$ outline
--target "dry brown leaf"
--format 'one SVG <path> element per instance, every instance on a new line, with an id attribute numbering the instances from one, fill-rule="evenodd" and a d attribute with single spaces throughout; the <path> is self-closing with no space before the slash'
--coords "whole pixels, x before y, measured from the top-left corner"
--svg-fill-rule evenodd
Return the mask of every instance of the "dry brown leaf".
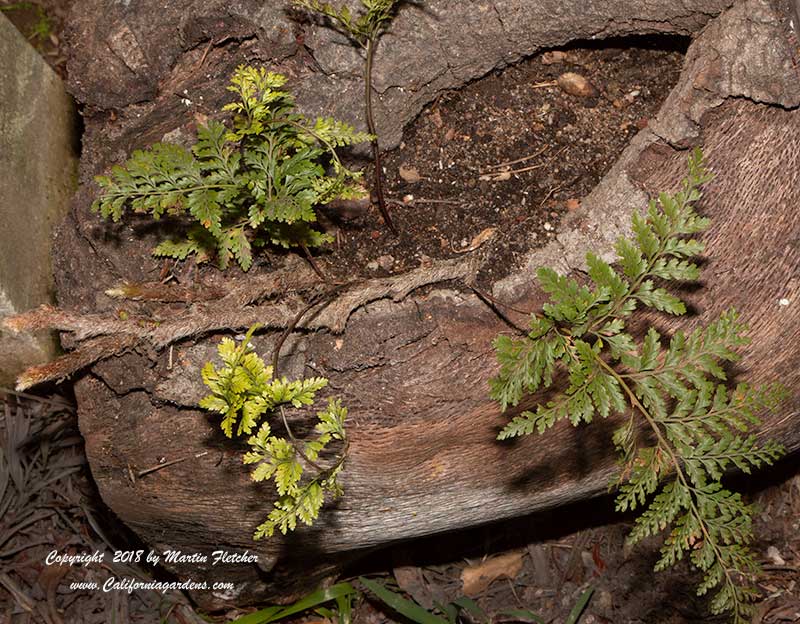
<path id="1" fill-rule="evenodd" d="M 523 554 L 521 550 L 485 560 L 478 564 L 466 568 L 461 572 L 462 590 L 465 595 L 472 597 L 477 595 L 489 587 L 494 580 L 501 578 L 515 579 L 521 570 L 523 563 Z"/>
<path id="2" fill-rule="evenodd" d="M 557 64 L 566 62 L 569 58 L 567 53 L 562 51 L 549 51 L 543 53 L 540 58 L 542 64 L 546 65 Z"/>
<path id="3" fill-rule="evenodd" d="M 418 603 L 427 609 L 431 609 L 434 605 L 433 597 L 429 588 L 423 576 L 421 568 L 414 566 L 398 566 L 393 568 L 392 572 L 399 588 L 408 594 Z"/>
<path id="4" fill-rule="evenodd" d="M 477 249 L 494 235 L 497 228 L 491 227 L 483 230 L 473 238 L 470 244 L 467 248 L 460 250 L 454 250 L 458 253 L 468 253 Z"/>

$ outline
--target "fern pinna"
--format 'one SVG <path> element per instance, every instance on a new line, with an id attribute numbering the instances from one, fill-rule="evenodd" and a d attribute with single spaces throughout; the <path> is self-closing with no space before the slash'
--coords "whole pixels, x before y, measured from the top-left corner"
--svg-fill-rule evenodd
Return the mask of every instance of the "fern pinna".
<path id="1" fill-rule="evenodd" d="M 233 258 L 246 272 L 252 264 L 252 247 L 270 244 L 286 247 L 320 245 L 332 239 L 310 225 L 316 220 L 315 207 L 333 200 L 361 197 L 364 191 L 359 184 L 360 174 L 344 167 L 335 148 L 370 140 L 372 135 L 357 132 L 349 125 L 331 118 L 318 118 L 312 121 L 294 111 L 294 98 L 283 89 L 286 77 L 260 68 L 241 66 L 235 71 L 228 89 L 239 97 L 222 108 L 235 114 L 228 125 L 215 121 L 197 127 L 197 141 L 191 149 L 168 143 L 157 143 L 145 150 L 135 150 L 124 166 L 114 166 L 111 175 L 95 178 L 104 191 L 92 206 L 104 216 L 118 222 L 127 206 L 137 212 L 148 212 L 157 220 L 166 213 L 180 215 L 186 212 L 197 222 L 185 238 L 164 241 L 155 248 L 154 255 L 184 259 L 193 253 L 200 262 L 212 258 L 224 269 Z"/>
<path id="2" fill-rule="evenodd" d="M 327 493 L 336 499 L 343 491 L 338 479 L 347 455 L 348 441 L 344 425 L 347 412 L 339 400 L 330 399 L 325 407 L 317 413 L 316 438 L 302 441 L 295 438 L 286 418 L 285 407 L 300 408 L 314 404 L 316 393 L 328 384 L 328 380 L 320 377 L 289 381 L 286 377 L 274 378 L 273 371 L 253 349 L 250 340 L 258 325 L 251 328 L 238 345 L 229 338 L 224 338 L 217 348 L 223 365 L 218 368 L 208 361 L 202 370 L 202 380 L 212 393 L 201 400 L 200 407 L 223 416 L 221 427 L 227 437 L 247 435 L 250 449 L 243 457 L 243 463 L 255 466 L 251 474 L 253 480 L 259 482 L 273 479 L 279 495 L 265 521 L 256 528 L 254 540 L 272 536 L 276 529 L 284 534 L 295 529 L 299 521 L 309 526 L 317 518 Z M 335 440 L 343 445 L 341 452 L 326 466 L 320 465 L 320 457 Z M 276 436 L 268 419 L 278 416 L 288 437 Z"/>
<path id="3" fill-rule="evenodd" d="M 616 246 L 620 272 L 594 254 L 587 254 L 588 276 L 593 285 L 583 285 L 548 268 L 538 270 L 538 282 L 550 298 L 540 315 L 531 316 L 529 335 L 522 338 L 498 337 L 494 343 L 501 370 L 491 382 L 491 395 L 504 409 L 517 405 L 524 395 L 551 386 L 557 365 L 568 371 L 568 387 L 546 403 L 513 418 L 497 437 L 504 439 L 544 431 L 565 418 L 576 426 L 597 416 L 626 415 L 624 423 L 612 437 L 621 457 L 616 508 L 621 511 L 643 508 L 629 537 L 631 544 L 670 527 L 655 570 L 673 565 L 688 552 L 691 563 L 705 574 L 697 592 L 700 596 L 717 587 L 711 606 L 712 613 L 732 612 L 736 623 L 746 621 L 756 591 L 749 585 L 759 568 L 747 546 L 752 539 L 752 509 L 739 495 L 724 488 L 720 482 L 725 471 L 734 466 L 745 472 L 773 462 L 784 453 L 780 444 L 769 441 L 761 445 L 749 431 L 760 423 L 758 413 L 778 406 L 783 390 L 777 386 L 757 388 L 742 384 L 730 390 L 722 363 L 737 361 L 736 349 L 749 343 L 735 310 L 728 310 L 712 323 L 687 335 L 679 330 L 667 341 L 652 327 L 639 342 L 626 329 L 626 320 L 639 305 L 676 316 L 687 312 L 683 302 L 656 282 L 698 280 L 700 270 L 690 259 L 703 251 L 703 243 L 690 237 L 708 228 L 710 222 L 691 207 L 701 196 L 700 186 L 711 179 L 699 148 L 689 157 L 689 175 L 675 195 L 663 193 L 651 202 L 645 215 L 633 214 L 633 239 L 620 238 Z"/>

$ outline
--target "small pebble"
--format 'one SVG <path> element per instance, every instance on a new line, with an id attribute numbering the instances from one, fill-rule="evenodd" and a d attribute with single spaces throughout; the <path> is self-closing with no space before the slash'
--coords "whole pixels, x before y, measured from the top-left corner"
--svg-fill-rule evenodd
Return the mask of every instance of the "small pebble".
<path id="1" fill-rule="evenodd" d="M 781 298 L 778 302 L 779 305 L 783 307 L 789 306 L 790 302 L 791 301 L 787 298 Z"/>
<path id="2" fill-rule="evenodd" d="M 411 183 L 415 183 L 421 181 L 421 177 L 418 171 L 415 167 L 406 165 L 407 164 L 401 164 L 399 168 L 399 174 L 402 179 L 407 182 Z"/>
<path id="3" fill-rule="evenodd" d="M 386 271 L 390 271 L 394 265 L 395 260 L 393 256 L 389 255 L 381 255 L 377 260 L 378 265 Z"/>
<path id="4" fill-rule="evenodd" d="M 367 269 L 373 271 L 377 270 L 379 267 L 378 263 L 376 261 L 372 261 L 367 264 Z"/>
<path id="5" fill-rule="evenodd" d="M 769 546 L 766 553 L 767 557 L 771 560 L 773 564 L 778 566 L 782 566 L 786 565 L 786 561 L 785 561 L 780 552 L 775 546 Z"/>
<path id="6" fill-rule="evenodd" d="M 554 228 L 553 227 L 549 222 L 545 222 L 543 226 L 546 231 L 550 231 Z"/>
<path id="7" fill-rule="evenodd" d="M 565 92 L 572 95 L 580 97 L 596 97 L 599 93 L 596 87 L 587 79 L 582 75 L 572 72 L 566 72 L 557 79 L 558 86 Z"/>

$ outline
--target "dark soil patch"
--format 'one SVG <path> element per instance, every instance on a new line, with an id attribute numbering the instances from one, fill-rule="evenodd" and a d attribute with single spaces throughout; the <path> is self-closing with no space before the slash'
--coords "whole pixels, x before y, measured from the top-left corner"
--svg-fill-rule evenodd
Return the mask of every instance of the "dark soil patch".
<path id="1" fill-rule="evenodd" d="M 557 236 L 560 217 L 578 204 L 606 174 L 632 136 L 647 124 L 679 77 L 685 42 L 677 37 L 618 41 L 616 47 L 592 45 L 576 46 L 562 52 L 541 54 L 442 97 L 424 111 L 407 131 L 401 146 L 384 157 L 388 195 L 397 201 L 389 207 L 401 233 L 395 238 L 381 223 L 376 213 L 341 219 L 329 214 L 338 224 L 336 249 L 321 254 L 328 271 L 337 276 L 360 274 L 370 276 L 400 273 L 437 259 L 453 257 L 479 247 L 493 262 L 484 277 L 490 282 L 512 271 L 521 255 Z M 595 98 L 570 95 L 553 83 L 567 71 L 586 77 L 600 92 Z"/>

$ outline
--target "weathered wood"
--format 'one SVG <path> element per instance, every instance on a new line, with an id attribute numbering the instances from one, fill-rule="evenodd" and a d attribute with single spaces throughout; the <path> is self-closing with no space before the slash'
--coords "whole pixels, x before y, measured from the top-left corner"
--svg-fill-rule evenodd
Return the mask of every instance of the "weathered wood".
<path id="1" fill-rule="evenodd" d="M 252 484 L 240 457 L 242 447 L 222 437 L 215 419 L 193 408 L 203 393 L 198 368 L 215 354 L 215 339 L 180 343 L 156 354 L 153 366 L 146 355 L 130 354 L 102 362 L 76 384 L 81 426 L 94 476 L 103 497 L 116 514 L 154 548 L 206 553 L 217 549 L 256 551 L 262 559 L 257 566 L 169 565 L 180 577 L 236 582 L 235 594 L 197 593 L 195 598 L 206 606 L 268 598 L 304 589 L 369 547 L 506 518 L 603 493 L 612 470 L 611 421 L 576 430 L 564 424 L 547 435 L 501 444 L 494 437 L 507 418 L 487 396 L 487 380 L 497 371 L 490 340 L 508 327 L 465 287 L 443 281 L 427 291 L 363 298 L 342 328 L 316 319 L 315 331 L 293 334 L 282 365 L 286 372 L 324 374 L 351 411 L 351 455 L 344 478 L 346 497 L 325 511 L 315 527 L 284 539 L 253 543 L 249 537 L 270 506 L 270 487 Z M 716 176 L 699 209 L 713 219 L 703 271 L 704 288 L 685 294 L 697 315 L 671 323 L 654 316 L 663 330 L 706 322 L 732 304 L 752 328 L 753 343 L 737 370 L 754 383 L 781 379 L 797 392 L 780 413 L 768 419 L 763 432 L 794 449 L 800 448 L 800 217 L 800 87 L 782 14 L 766 0 L 745 0 L 712 22 L 690 47 L 683 76 L 654 124 L 635 138 L 612 171 L 546 248 L 531 253 L 522 268 L 493 287 L 494 295 L 523 309 L 536 309 L 542 298 L 530 279 L 536 267 L 547 264 L 566 272 L 580 270 L 587 249 L 608 253 L 615 239 L 626 231 L 631 211 L 645 205 L 648 193 L 673 187 L 685 174 L 685 145 L 701 144 Z M 203 450 L 208 454 L 132 480 L 131 473 Z M 255 340 L 258 350 L 267 355 L 276 335 L 266 333 Z M 76 307 L 93 307 L 86 293 L 72 295 Z M 575 2 L 562 11 L 579 15 L 584 3 Z M 630 19 L 630 31 L 648 31 L 638 19 Z M 530 1 L 530 9 L 546 15 L 539 3 Z"/>

